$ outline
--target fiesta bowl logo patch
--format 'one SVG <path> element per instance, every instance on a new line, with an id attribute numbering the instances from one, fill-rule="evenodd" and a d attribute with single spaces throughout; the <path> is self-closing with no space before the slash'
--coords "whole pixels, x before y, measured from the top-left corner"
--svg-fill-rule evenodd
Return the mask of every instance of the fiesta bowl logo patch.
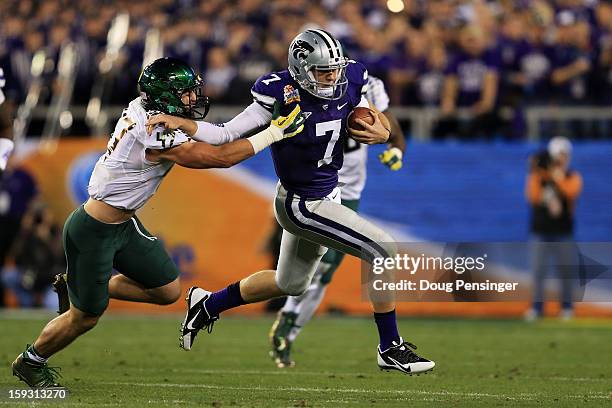
<path id="1" fill-rule="evenodd" d="M 74 203 L 77 204 L 83 203 L 89 197 L 87 189 L 91 175 L 95 166 L 97 161 L 104 152 L 97 151 L 80 154 L 71 164 L 67 174 L 67 189 Z"/>
<path id="2" fill-rule="evenodd" d="M 300 97 L 299 92 L 296 88 L 295 90 L 292 85 L 286 85 L 284 88 L 284 101 L 286 105 L 291 103 L 294 102 L 300 102 Z"/>

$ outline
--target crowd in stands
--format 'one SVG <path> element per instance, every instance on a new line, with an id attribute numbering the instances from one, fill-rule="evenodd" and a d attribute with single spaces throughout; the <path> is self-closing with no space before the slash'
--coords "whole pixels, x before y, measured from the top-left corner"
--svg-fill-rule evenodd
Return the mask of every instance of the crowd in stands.
<path id="1" fill-rule="evenodd" d="M 136 94 L 135 84 L 142 66 L 145 33 L 151 28 L 160 29 L 165 55 L 184 59 L 204 74 L 208 93 L 214 101 L 230 104 L 244 104 L 250 101 L 250 87 L 257 77 L 269 71 L 286 67 L 286 53 L 289 42 L 299 31 L 311 26 L 322 27 L 340 39 L 350 57 L 365 64 L 370 73 L 385 80 L 393 105 L 439 106 L 445 116 L 435 131 L 442 134 L 456 128 L 454 114 L 457 108 L 467 107 L 480 121 L 463 131 L 489 130 L 501 106 L 522 107 L 528 104 L 587 105 L 608 105 L 612 94 L 612 2 L 592 0 L 407 0 L 391 2 L 384 0 L 128 0 L 86 2 L 73 0 L 4 0 L 0 5 L 0 63 L 7 75 L 7 96 L 18 102 L 23 100 L 30 77 L 30 61 L 34 52 L 43 47 L 52 55 L 56 55 L 62 44 L 71 39 L 77 44 L 80 59 L 74 96 L 77 103 L 87 101 L 96 75 L 96 64 L 104 50 L 109 24 L 118 11 L 128 11 L 131 20 L 126 46 L 122 49 L 110 103 L 124 104 Z M 388 4 L 399 2 L 404 8 L 398 12 L 389 11 Z"/>

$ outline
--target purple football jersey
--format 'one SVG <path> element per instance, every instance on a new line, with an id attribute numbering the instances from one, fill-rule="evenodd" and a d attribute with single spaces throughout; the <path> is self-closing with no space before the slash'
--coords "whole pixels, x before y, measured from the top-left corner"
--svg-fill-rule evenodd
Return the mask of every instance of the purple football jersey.
<path id="1" fill-rule="evenodd" d="M 339 100 L 328 100 L 316 97 L 301 88 L 287 70 L 270 73 L 259 78 L 251 89 L 255 101 L 271 112 L 275 101 L 281 104 L 281 114 L 285 115 L 298 104 L 306 117 L 304 131 L 298 135 L 273 144 L 271 150 L 276 173 L 285 189 L 305 198 L 321 198 L 331 193 L 338 183 L 338 171 L 343 165 L 343 146 L 347 137 L 346 119 L 350 113 L 360 102 L 367 89 L 367 71 L 361 63 L 350 61 L 346 69 L 346 75 L 348 82 L 346 93 Z"/>

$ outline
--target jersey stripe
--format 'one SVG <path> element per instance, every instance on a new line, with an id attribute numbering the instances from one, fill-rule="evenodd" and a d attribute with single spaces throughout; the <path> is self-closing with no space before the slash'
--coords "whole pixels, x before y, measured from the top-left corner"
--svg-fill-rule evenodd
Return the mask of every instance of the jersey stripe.
<path id="1" fill-rule="evenodd" d="M 271 107 L 274 105 L 275 99 L 274 97 L 258 93 L 252 90 L 252 92 L 251 90 L 252 95 L 256 101 L 266 106 Z"/>

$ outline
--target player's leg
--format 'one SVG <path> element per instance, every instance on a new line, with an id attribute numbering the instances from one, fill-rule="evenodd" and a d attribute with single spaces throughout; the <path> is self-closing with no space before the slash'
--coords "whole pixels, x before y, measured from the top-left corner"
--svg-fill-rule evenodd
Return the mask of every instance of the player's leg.
<path id="1" fill-rule="evenodd" d="M 288 297 L 285 306 L 282 308 L 274 327 L 280 332 L 276 335 L 286 335 L 288 342 L 293 342 L 300 332 L 303 327 L 310 321 L 321 302 L 324 296 L 327 285 L 331 282 L 333 275 L 341 263 L 344 257 L 344 253 L 331 249 L 324 255 L 320 263 L 310 286 L 302 295 L 295 297 Z M 359 200 L 342 200 L 342 204 L 356 212 L 358 211 L 359 204 Z"/>
<path id="2" fill-rule="evenodd" d="M 68 290 L 71 303 L 70 309 L 47 324 L 32 346 L 28 345 L 25 351 L 19 355 L 13 364 L 13 373 L 32 387 L 47 387 L 57 385 L 55 372 L 47 364 L 47 359 L 70 344 L 75 339 L 95 326 L 108 304 L 108 283 L 111 273 L 115 238 L 118 226 L 100 223 L 86 214 L 83 208 L 79 207 L 68 217 L 64 229 L 63 240 L 67 263 Z"/>
<path id="3" fill-rule="evenodd" d="M 571 237 L 560 237 L 558 242 L 554 247 L 556 268 L 559 276 L 560 282 L 561 318 L 564 320 L 569 320 L 574 317 L 573 298 L 574 300 L 574 287 L 578 277 L 577 269 L 578 261 L 578 249 Z"/>
<path id="4" fill-rule="evenodd" d="M 109 293 L 111 298 L 128 301 L 166 305 L 174 303 L 180 296 L 181 290 L 178 270 L 157 238 L 151 235 L 137 217 L 132 217 L 125 225 L 125 238 L 114 258 L 114 267 L 121 273 L 111 278 L 109 284 Z"/>
<path id="5" fill-rule="evenodd" d="M 276 284 L 284 294 L 294 294 L 288 299 L 298 299 L 307 292 L 314 275 L 318 271 L 317 267 L 323 255 L 327 251 L 325 247 L 294 235 L 284 230 L 279 260 L 276 273 Z M 285 314 L 281 313 L 283 327 L 278 330 L 273 326 L 272 330 L 273 334 L 270 339 L 272 347 L 270 354 L 279 368 L 293 366 L 294 364 L 290 357 L 291 345 L 287 338 L 287 330 L 293 327 L 294 320 L 291 318 L 292 312 Z"/>
<path id="6" fill-rule="evenodd" d="M 548 259 L 550 255 L 548 251 L 548 244 L 539 236 L 532 239 L 530 245 L 532 272 L 533 270 L 533 285 L 534 285 L 532 306 L 526 313 L 524 318 L 528 321 L 533 321 L 542 317 L 544 312 L 544 283 L 548 265 Z"/>
<path id="7" fill-rule="evenodd" d="M 109 283 L 109 289 L 110 297 L 114 299 L 127 301 L 149 303 L 163 305 L 173 304 L 180 296 L 181 289 L 180 286 L 180 281 L 178 278 L 171 282 L 160 287 L 152 288 L 147 288 L 143 285 L 133 280 L 122 274 L 119 274 L 112 277 Z"/>
<path id="8" fill-rule="evenodd" d="M 275 209 L 279 222 L 284 229 L 296 235 L 330 248 L 359 257 L 369 263 L 374 259 L 392 257 L 397 253 L 397 247 L 393 239 L 385 232 L 353 211 L 334 201 L 334 193 L 324 200 L 306 200 L 286 191 L 280 186 L 275 203 Z M 415 373 L 427 371 L 433 368 L 434 363 L 418 356 L 410 350 L 415 346 L 402 340 L 397 327 L 394 302 L 372 302 L 374 316 L 380 339 L 378 350 L 378 365 L 384 369 L 394 369 L 407 373 Z"/>
<path id="9" fill-rule="evenodd" d="M 285 304 L 278 314 L 276 319 L 271 328 L 269 335 L 271 347 L 270 355 L 278 362 L 278 356 L 283 356 L 277 364 L 278 368 L 291 367 L 296 365 L 289 353 L 293 343 L 303 328 L 313 317 L 324 297 L 327 285 L 331 282 L 332 277 L 344 257 L 344 253 L 331 249 L 322 258 L 310 285 L 301 296 L 288 296 Z M 357 212 L 359 200 L 342 200 L 342 204 Z M 281 350 L 278 345 L 283 346 Z"/>
<path id="10" fill-rule="evenodd" d="M 214 322 L 223 311 L 249 303 L 253 303 L 285 295 L 297 295 L 303 292 L 308 286 L 316 270 L 317 265 L 326 250 L 319 245 L 292 235 L 287 232 L 283 231 L 279 261 L 277 271 L 268 270 L 255 273 L 246 278 L 234 283 L 223 289 L 213 293 L 200 288 L 194 287 L 189 290 L 187 299 L 188 305 L 188 311 L 181 327 L 182 332 L 180 345 L 186 350 L 190 350 L 194 340 L 199 330 L 206 328 L 210 331 Z M 295 272 L 295 277 L 288 274 L 283 275 L 280 271 L 289 269 Z"/>
<path id="11" fill-rule="evenodd" d="M 13 374 L 32 387 L 57 387 L 57 372 L 53 367 L 49 367 L 47 362 L 50 357 L 70 344 L 78 337 L 94 327 L 97 323 L 100 316 L 96 316 L 82 312 L 72 304 L 69 310 L 49 322 L 43 329 L 36 341 L 31 345 L 27 345 L 25 351 L 17 356 L 12 365 Z"/>

